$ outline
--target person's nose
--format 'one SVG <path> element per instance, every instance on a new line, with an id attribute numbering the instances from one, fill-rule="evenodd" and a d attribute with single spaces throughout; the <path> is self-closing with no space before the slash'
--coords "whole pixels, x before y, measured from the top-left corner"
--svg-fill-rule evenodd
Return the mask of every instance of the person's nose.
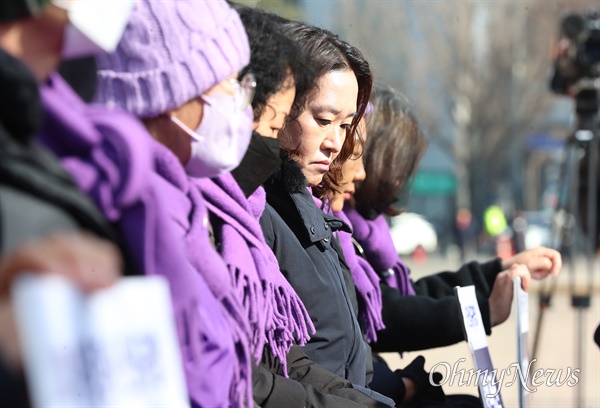
<path id="1" fill-rule="evenodd" d="M 345 140 L 346 134 L 346 130 L 339 127 L 334 127 L 327 135 L 323 143 L 323 147 L 328 150 L 329 150 L 335 155 L 339 154 Z"/>
<path id="2" fill-rule="evenodd" d="M 354 182 L 358 182 L 362 181 L 366 179 L 366 173 L 364 165 L 363 159 L 364 158 L 360 157 L 357 159 L 356 168 L 356 172 L 353 180 Z"/>

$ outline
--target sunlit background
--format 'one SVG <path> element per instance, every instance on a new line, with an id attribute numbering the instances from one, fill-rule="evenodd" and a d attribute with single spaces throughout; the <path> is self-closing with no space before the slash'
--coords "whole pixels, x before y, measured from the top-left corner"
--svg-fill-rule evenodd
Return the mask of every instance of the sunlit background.
<path id="1" fill-rule="evenodd" d="M 414 254 L 417 242 L 407 243 L 406 258 L 413 268 L 413 278 L 443 270 L 455 270 L 460 264 L 457 246 L 456 214 L 460 208 L 469 208 L 471 213 L 467 259 L 489 259 L 497 253 L 497 243 L 483 232 L 483 214 L 490 205 L 501 206 L 510 228 L 514 215 L 521 214 L 526 219 L 528 244 L 550 244 L 551 226 L 558 195 L 566 140 L 575 127 L 574 103 L 571 99 L 553 95 L 549 87 L 553 64 L 552 50 L 558 38 L 561 18 L 568 12 L 583 13 L 591 7 L 600 8 L 600 1 L 550 0 L 489 1 L 485 0 L 385 0 L 271 0 L 259 1 L 245 0 L 240 2 L 275 12 L 286 17 L 300 19 L 331 30 L 361 49 L 371 64 L 377 81 L 386 83 L 403 92 L 412 105 L 429 138 L 429 147 L 421 163 L 408 198 L 399 198 L 408 211 L 420 214 L 436 233 L 436 249 Z M 583 349 L 584 371 L 580 396 L 577 388 L 541 388 L 532 400 L 532 406 L 547 407 L 600 406 L 600 352 L 590 339 L 600 319 L 597 263 L 592 272 L 582 258 L 578 258 L 575 267 L 566 267 L 557 282 L 552 305 L 544 318 L 540 334 L 538 358 L 542 367 L 559 369 L 578 365 L 577 349 Z M 500 368 L 515 361 L 514 321 L 508 321 L 489 337 L 492 358 Z M 470 355 L 465 343 L 425 353 L 429 367 L 442 358 L 452 362 Z M 579 288 L 592 289 L 592 306 L 582 311 L 570 307 L 570 295 Z M 538 293 L 549 288 L 535 284 L 531 293 L 531 343 L 534 336 L 539 313 Z M 508 407 L 517 405 L 516 389 L 502 390 Z M 388 356 L 392 365 L 405 366 L 416 353 L 410 353 L 401 361 L 397 355 Z M 420 236 L 425 234 L 406 232 L 409 220 L 404 223 L 403 236 Z M 451 392 L 476 393 L 476 389 L 451 388 Z M 427 229 L 417 222 L 415 232 Z M 581 317 L 583 331 L 576 324 Z"/>
<path id="2" fill-rule="evenodd" d="M 496 1 L 474 0 L 449 1 L 361 0 L 243 0 L 242 3 L 255 6 L 292 18 L 298 18 L 331 30 L 361 49 L 371 64 L 377 80 L 395 87 L 407 96 L 427 133 L 430 143 L 413 184 L 407 210 L 417 210 L 432 223 L 438 234 L 440 251 L 445 252 L 454 242 L 455 211 L 464 206 L 471 209 L 476 230 L 480 232 L 483 213 L 487 206 L 498 203 L 510 218 L 517 210 L 542 211 L 553 205 L 564 140 L 574 124 L 572 100 L 552 95 L 548 85 L 552 67 L 551 49 L 558 36 L 560 18 L 568 11 L 583 12 L 593 6 L 600 7 L 599 1 L 549 0 Z"/>

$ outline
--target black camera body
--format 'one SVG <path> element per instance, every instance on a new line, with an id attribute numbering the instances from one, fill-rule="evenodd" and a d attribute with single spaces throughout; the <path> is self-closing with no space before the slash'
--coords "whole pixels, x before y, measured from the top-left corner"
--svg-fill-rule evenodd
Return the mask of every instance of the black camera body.
<path id="1" fill-rule="evenodd" d="M 570 14 L 564 17 L 561 22 L 561 49 L 555 60 L 555 70 L 550 85 L 554 93 L 577 97 L 580 92 L 598 90 L 598 81 L 593 81 L 600 78 L 600 15 L 596 12 L 591 12 L 584 16 L 577 14 Z"/>
<path id="2" fill-rule="evenodd" d="M 569 184 L 574 181 L 576 191 L 570 190 L 568 201 L 575 203 L 572 208 L 577 212 L 580 226 L 592 248 L 600 248 L 600 240 L 598 236 L 600 229 L 600 217 L 597 213 L 597 203 L 600 203 L 600 168 L 599 164 L 600 150 L 600 119 L 599 115 L 600 65 L 600 15 L 596 12 L 588 12 L 585 16 L 573 13 L 564 17 L 561 22 L 561 35 L 554 62 L 554 71 L 550 84 L 551 90 L 557 94 L 569 96 L 575 98 L 575 112 L 577 116 L 577 129 L 567 141 L 569 150 L 577 151 L 577 154 L 568 154 L 567 160 L 571 159 L 577 162 L 574 169 L 576 176 L 572 180 L 573 174 L 563 175 Z"/>

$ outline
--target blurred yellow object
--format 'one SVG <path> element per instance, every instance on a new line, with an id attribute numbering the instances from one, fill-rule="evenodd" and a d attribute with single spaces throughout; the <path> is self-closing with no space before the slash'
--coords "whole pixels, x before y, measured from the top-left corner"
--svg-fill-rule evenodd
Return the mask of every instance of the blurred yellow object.
<path id="1" fill-rule="evenodd" d="M 498 205 L 492 205 L 487 208 L 484 214 L 484 224 L 486 232 L 492 237 L 496 237 L 501 234 L 506 230 L 507 226 L 506 219 L 502 210 Z"/>

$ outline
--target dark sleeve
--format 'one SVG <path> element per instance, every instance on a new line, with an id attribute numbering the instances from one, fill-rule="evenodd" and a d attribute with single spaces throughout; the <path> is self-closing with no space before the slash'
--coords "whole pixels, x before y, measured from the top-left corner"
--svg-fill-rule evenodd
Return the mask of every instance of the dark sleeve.
<path id="1" fill-rule="evenodd" d="M 0 358 L 0 406 L 5 407 L 28 407 L 29 405 L 25 380 L 23 376 L 13 373 L 6 365 L 2 358 Z"/>
<path id="2" fill-rule="evenodd" d="M 362 392 L 354 388 L 350 382 L 330 372 L 308 358 L 298 345 L 293 345 L 288 354 L 287 361 L 289 378 L 283 377 L 281 369 L 281 365 L 266 347 L 260 366 L 253 373 L 253 389 L 255 402 L 262 407 L 341 407 L 355 407 L 384 408 L 390 406 L 372 399 Z"/>
<path id="3" fill-rule="evenodd" d="M 421 295 L 409 296 L 402 296 L 397 290 L 384 283 L 380 283 L 383 301 L 383 320 L 386 328 L 377 333 L 377 342 L 370 344 L 375 352 L 398 352 L 422 350 L 450 345 L 464 340 L 464 336 L 457 298 L 453 294 L 436 298 Z M 488 300 L 478 296 L 479 304 L 487 335 L 491 333 Z"/>
<path id="4" fill-rule="evenodd" d="M 268 203 L 267 203 L 264 211 L 259 219 L 259 223 L 263 233 L 265 241 L 270 248 L 273 249 L 275 244 L 275 232 L 274 232 L 272 215 L 271 213 L 272 209 Z"/>
<path id="5" fill-rule="evenodd" d="M 416 292 L 416 296 L 402 296 L 393 288 L 381 282 L 383 305 L 383 318 L 386 329 L 378 333 L 378 341 L 371 347 L 378 352 L 397 352 L 421 350 L 451 345 L 464 340 L 464 335 L 458 302 L 454 294 L 454 287 L 474 285 L 486 333 L 491 334 L 491 327 L 488 298 L 497 275 L 503 269 L 499 258 L 485 263 L 472 262 L 464 265 L 456 272 L 443 272 L 422 278 L 413 283 Z"/>
<path id="6" fill-rule="evenodd" d="M 478 298 L 479 296 L 487 298 L 491 292 L 496 277 L 502 270 L 502 266 L 500 258 L 484 263 L 473 262 L 463 265 L 457 272 L 442 272 L 422 278 L 412 284 L 417 294 L 434 298 L 440 298 L 446 296 L 454 296 L 454 292 L 453 288 L 456 286 L 465 286 L 474 285 Z"/>
<path id="7" fill-rule="evenodd" d="M 310 385 L 306 384 L 272 373 L 260 365 L 253 368 L 253 392 L 254 402 L 261 407 L 270 408 L 291 407 L 289 408 L 320 407 L 342 408 L 347 407 L 355 408 L 367 406 L 334 395 L 330 395 L 320 392 Z"/>

